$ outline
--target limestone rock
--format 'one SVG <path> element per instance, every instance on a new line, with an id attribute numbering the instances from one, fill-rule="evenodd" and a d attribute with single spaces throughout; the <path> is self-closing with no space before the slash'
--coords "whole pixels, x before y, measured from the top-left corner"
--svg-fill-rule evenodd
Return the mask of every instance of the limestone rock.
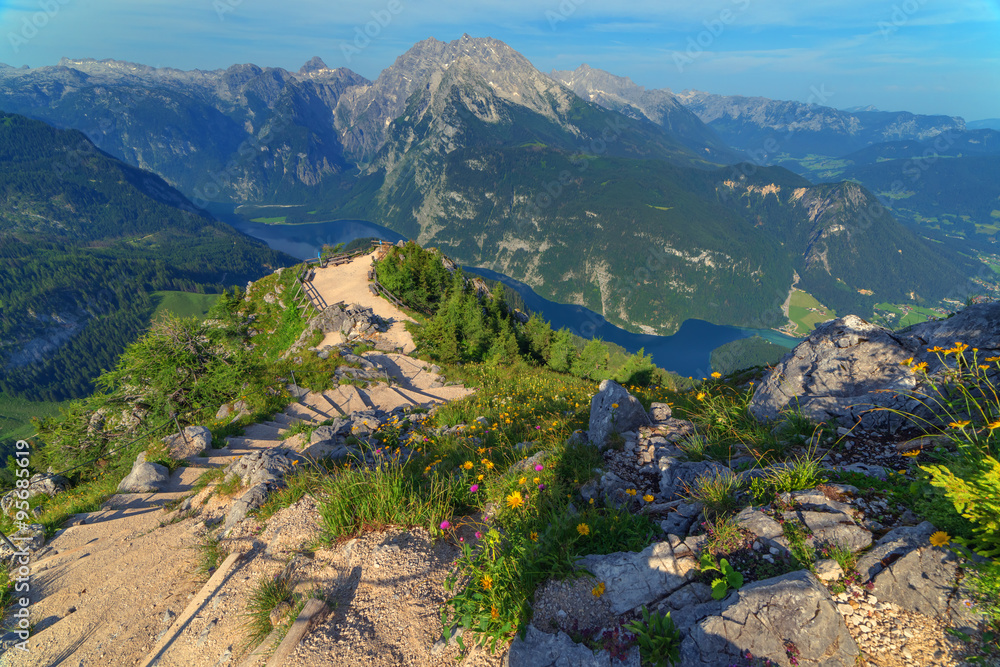
<path id="1" fill-rule="evenodd" d="M 662 499 L 668 501 L 681 496 L 689 486 L 693 485 L 700 477 L 707 476 L 711 477 L 716 475 L 730 472 L 728 468 L 720 463 L 709 461 L 694 462 L 684 461 L 676 457 L 666 456 L 659 458 L 657 463 L 660 473 L 660 495 Z"/>
<path id="2" fill-rule="evenodd" d="M 22 490 L 12 490 L 4 495 L 0 501 L 0 510 L 9 515 L 13 514 L 16 508 L 15 501 L 26 500 L 42 494 L 52 497 L 68 489 L 68 480 L 62 476 L 37 473 L 29 478 L 27 488 Z M 23 498 L 19 495 L 21 491 L 25 494 Z"/>
<path id="3" fill-rule="evenodd" d="M 831 559 L 823 559 L 816 562 L 814 566 L 815 573 L 818 579 L 824 582 L 836 581 L 840 579 L 844 576 L 844 572 L 838 561 Z"/>
<path id="4" fill-rule="evenodd" d="M 651 403 L 649 414 L 651 421 L 655 423 L 665 423 L 672 418 L 672 409 L 667 403 Z"/>
<path id="5" fill-rule="evenodd" d="M 936 354 L 927 351 L 934 346 L 948 348 L 958 341 L 979 349 L 980 357 L 995 355 L 1000 347 L 1000 303 L 973 305 L 951 318 L 914 325 L 903 332 L 895 333 L 851 315 L 820 325 L 772 370 L 753 398 L 749 409 L 760 420 L 774 420 L 784 410 L 797 407 L 814 421 L 836 422 L 849 427 L 859 422 L 862 427 L 892 433 L 908 423 L 902 416 L 884 408 L 929 417 L 928 410 L 906 393 L 926 388 L 918 385 L 918 376 L 900 363 L 912 357 L 915 363 L 926 362 L 932 375 L 942 368 Z"/>
<path id="6" fill-rule="evenodd" d="M 611 434 L 635 430 L 642 426 L 650 426 L 650 420 L 638 399 L 627 392 L 622 386 L 611 380 L 603 380 L 596 395 L 592 397 L 588 433 L 591 445 L 603 446 Z"/>
<path id="7" fill-rule="evenodd" d="M 42 548 L 45 543 L 45 527 L 41 524 L 30 524 L 10 535 L 9 539 L 22 551 L 34 552 Z M 6 560 L 16 555 L 5 542 L 0 542 L 0 560 Z"/>
<path id="8" fill-rule="evenodd" d="M 167 436 L 163 440 L 171 457 L 176 460 L 182 460 L 198 456 L 205 450 L 211 448 L 212 435 L 207 427 L 191 425 L 184 428 L 182 433 L 177 433 Z"/>
<path id="9" fill-rule="evenodd" d="M 697 563 L 693 557 L 676 557 L 668 542 L 652 544 L 641 552 L 619 552 L 607 555 L 589 555 L 577 561 L 576 566 L 592 573 L 598 581 L 605 583 L 606 589 L 603 597 L 609 604 L 612 612 L 619 615 L 660 599 L 677 590 L 689 582 L 689 576 L 697 571 Z"/>
<path id="10" fill-rule="evenodd" d="M 169 482 L 169 470 L 161 464 L 147 462 L 145 451 L 138 455 L 131 471 L 120 483 L 118 487 L 118 493 L 152 493 L 160 490 Z"/>
<path id="11" fill-rule="evenodd" d="M 958 570 L 961 564 L 959 557 L 949 549 L 930 546 L 929 537 L 935 530 L 932 524 L 925 522 L 917 526 L 897 529 L 889 532 L 858 562 L 858 569 L 862 576 L 869 576 L 873 585 L 872 594 L 882 601 L 898 605 L 904 609 L 938 619 L 968 633 L 976 630 L 982 618 L 960 603 L 965 596 L 958 581 Z"/>
<path id="12" fill-rule="evenodd" d="M 541 631 L 529 624 L 524 640 L 517 636 L 511 645 L 505 660 L 505 667 L 639 667 L 639 652 L 634 648 L 624 662 L 611 658 L 607 651 L 601 651 L 595 654 L 592 650 L 581 644 L 576 644 L 566 633 L 548 634 Z"/>
<path id="13" fill-rule="evenodd" d="M 682 634 L 680 665 L 687 667 L 728 667 L 748 651 L 758 657 L 769 658 L 781 665 L 788 665 L 785 642 L 791 642 L 799 651 L 798 664 L 803 667 L 853 667 L 860 652 L 826 588 L 809 571 L 797 571 L 779 577 L 751 583 L 732 593 L 727 598 L 673 611 L 672 618 Z"/>

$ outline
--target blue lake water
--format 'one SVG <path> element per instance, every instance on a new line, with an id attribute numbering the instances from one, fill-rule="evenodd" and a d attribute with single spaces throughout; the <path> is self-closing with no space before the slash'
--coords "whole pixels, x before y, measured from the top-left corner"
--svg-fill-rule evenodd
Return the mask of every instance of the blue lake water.
<path id="1" fill-rule="evenodd" d="M 663 336 L 630 333 L 610 323 L 600 314 L 580 306 L 556 303 L 539 296 L 528 286 L 507 276 L 487 269 L 466 266 L 466 270 L 490 279 L 502 281 L 520 294 L 529 310 L 538 313 L 558 329 L 564 327 L 586 339 L 597 337 L 621 346 L 632 354 L 642 349 L 651 356 L 657 365 L 685 376 L 704 377 L 711 373 L 710 356 L 713 350 L 729 342 L 757 335 L 771 342 L 790 349 L 800 340 L 774 331 L 719 325 L 696 319 L 685 320 L 675 335 Z M 296 225 L 271 225 L 231 219 L 231 224 L 244 233 L 264 241 L 271 247 L 301 259 L 316 257 L 323 245 L 346 243 L 358 238 L 377 237 L 393 242 L 406 239 L 392 230 L 366 221 L 348 220 Z"/>

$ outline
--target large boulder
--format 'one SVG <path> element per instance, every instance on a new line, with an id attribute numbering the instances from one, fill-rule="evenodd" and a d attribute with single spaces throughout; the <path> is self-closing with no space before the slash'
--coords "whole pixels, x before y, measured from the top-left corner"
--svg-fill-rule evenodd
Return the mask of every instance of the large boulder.
<path id="1" fill-rule="evenodd" d="M 250 487 L 241 497 L 234 502 L 227 513 L 222 532 L 225 537 L 244 519 L 250 511 L 263 505 L 274 491 L 285 487 L 284 477 L 294 469 L 299 459 L 289 450 L 282 448 L 273 448 L 255 452 L 245 456 L 227 467 L 224 479 L 229 479 L 233 476 L 239 476 L 243 487 Z"/>
<path id="2" fill-rule="evenodd" d="M 872 549 L 859 560 L 857 567 L 860 574 L 872 582 L 872 593 L 881 601 L 895 604 L 906 610 L 934 618 L 968 633 L 975 632 L 982 618 L 961 601 L 968 598 L 959 577 L 959 570 L 962 564 L 955 552 L 947 548 L 930 546 L 929 539 L 936 529 L 928 521 L 917 526 L 894 529 L 881 538 Z"/>
<path id="3" fill-rule="evenodd" d="M 169 482 L 169 470 L 163 465 L 146 461 L 146 452 L 141 452 L 137 457 L 130 472 L 120 483 L 118 487 L 118 493 L 154 493 L 159 491 Z"/>
<path id="4" fill-rule="evenodd" d="M 639 552 L 619 552 L 606 555 L 589 555 L 577 561 L 576 566 L 590 572 L 597 580 L 605 583 L 606 589 L 603 597 L 610 606 L 612 612 L 619 615 L 652 603 L 663 598 L 686 585 L 699 569 L 693 555 L 677 556 L 668 542 L 658 542 Z"/>
<path id="5" fill-rule="evenodd" d="M 205 450 L 211 448 L 212 435 L 207 427 L 191 425 L 184 428 L 182 432 L 166 436 L 163 441 L 168 450 L 170 457 L 177 461 L 199 456 Z"/>
<path id="6" fill-rule="evenodd" d="M 802 667 L 853 667 L 861 653 L 827 589 L 809 571 L 797 571 L 782 576 L 748 584 L 725 598 L 673 611 L 671 616 L 682 635 L 680 664 L 686 667 L 728 667 L 744 657 L 747 652 L 758 658 L 767 658 L 784 667 L 790 664 L 787 651 L 792 645 L 798 653 L 796 664 Z"/>
<path id="7" fill-rule="evenodd" d="M 620 385 L 611 380 L 605 380 L 600 383 L 598 392 L 592 399 L 588 432 L 590 443 L 602 447 L 611 434 L 637 430 L 641 426 L 650 426 L 650 419 L 640 402 Z"/>
<path id="8" fill-rule="evenodd" d="M 506 667 L 639 667 L 639 651 L 633 648 L 624 661 L 612 658 L 608 652 L 603 650 L 596 653 L 584 645 L 575 643 L 566 633 L 549 634 L 539 630 L 533 625 L 529 625 L 524 639 L 515 636 L 504 662 Z"/>
<path id="9" fill-rule="evenodd" d="M 935 347 L 950 348 L 958 341 L 978 350 L 979 358 L 996 355 L 1000 349 L 1000 303 L 972 306 L 948 319 L 922 323 L 896 333 L 852 315 L 821 324 L 773 369 L 757 391 L 749 409 L 759 420 L 774 420 L 784 411 L 799 409 L 806 416 L 816 421 L 835 422 L 848 426 L 860 423 L 862 427 L 893 433 L 909 423 L 899 412 L 929 417 L 928 411 L 913 396 L 913 392 L 928 389 L 920 380 L 921 376 L 902 363 L 912 357 L 914 364 L 927 362 L 927 370 L 932 376 L 943 369 L 937 354 L 928 350 Z"/>

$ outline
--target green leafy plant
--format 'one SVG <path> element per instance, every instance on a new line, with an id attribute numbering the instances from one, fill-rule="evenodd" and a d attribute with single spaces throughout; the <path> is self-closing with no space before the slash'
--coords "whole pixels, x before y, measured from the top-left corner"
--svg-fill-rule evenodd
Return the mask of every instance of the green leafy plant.
<path id="1" fill-rule="evenodd" d="M 724 558 L 716 562 L 715 558 L 709 551 L 704 551 L 699 558 L 699 565 L 702 572 L 717 571 L 721 576 L 714 579 L 711 585 L 713 599 L 719 600 L 725 597 L 729 588 L 736 590 L 742 587 L 744 580 L 743 575 L 731 566 L 728 560 Z"/>
<path id="2" fill-rule="evenodd" d="M 680 659 L 680 632 L 676 628 L 669 612 L 662 616 L 656 611 L 651 613 L 644 605 L 641 611 L 643 620 L 635 619 L 625 625 L 626 629 L 636 635 L 640 650 L 643 666 L 649 665 L 655 667 L 664 667 L 677 664 Z"/>

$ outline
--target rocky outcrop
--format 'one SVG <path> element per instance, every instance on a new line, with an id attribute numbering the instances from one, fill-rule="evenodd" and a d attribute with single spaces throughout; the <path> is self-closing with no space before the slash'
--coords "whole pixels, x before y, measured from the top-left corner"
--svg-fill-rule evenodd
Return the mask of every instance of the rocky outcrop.
<path id="1" fill-rule="evenodd" d="M 683 635 L 680 664 L 686 667 L 728 667 L 748 653 L 760 658 L 767 658 L 787 666 L 789 650 L 792 646 L 797 654 L 797 664 L 803 667 L 853 667 L 860 653 L 827 589 L 809 571 L 797 571 L 778 577 L 749 584 L 720 601 L 713 601 L 674 611 L 671 616 Z"/>
<path id="2" fill-rule="evenodd" d="M 928 351 L 935 347 L 947 349 L 960 342 L 977 349 L 981 358 L 996 355 L 1000 349 L 1000 303 L 975 305 L 948 319 L 918 324 L 902 332 L 895 333 L 851 315 L 820 325 L 770 372 L 751 402 L 750 411 L 761 420 L 774 420 L 785 411 L 798 409 L 806 416 L 818 422 L 837 422 L 847 427 L 860 422 L 861 427 L 888 433 L 896 432 L 909 423 L 900 413 L 930 417 L 929 411 L 912 395 L 916 391 L 931 390 L 920 374 L 910 370 L 914 365 L 926 362 L 928 374 L 937 374 L 944 368 L 937 353 Z M 902 365 L 911 358 L 912 365 Z"/>
<path id="3" fill-rule="evenodd" d="M 163 441 L 167 448 L 170 456 L 176 460 L 183 460 L 199 456 L 203 451 L 211 448 L 212 435 L 208 428 L 201 426 L 187 426 L 183 431 L 165 437 Z"/>
<path id="4" fill-rule="evenodd" d="M 245 518 L 248 512 L 263 505 L 273 492 L 285 486 L 284 479 L 286 474 L 292 471 L 297 463 L 294 454 L 288 450 L 279 448 L 258 451 L 245 456 L 230 465 L 226 470 L 224 481 L 235 476 L 239 477 L 244 488 L 249 487 L 247 491 L 230 506 L 221 534 L 226 535 L 241 521 Z"/>
<path id="5" fill-rule="evenodd" d="M 0 510 L 7 514 L 11 514 L 17 500 L 27 500 L 42 494 L 52 497 L 68 489 L 68 480 L 60 475 L 43 474 L 37 473 L 29 478 L 27 488 L 23 490 L 23 498 L 18 490 L 8 492 L 0 500 Z"/>
<path id="6" fill-rule="evenodd" d="M 163 465 L 146 461 L 146 453 L 142 452 L 137 457 L 130 472 L 120 483 L 118 487 L 118 493 L 153 493 L 161 490 L 169 482 L 169 470 Z"/>
<path id="7" fill-rule="evenodd" d="M 9 536 L 10 541 L 22 552 L 34 553 L 43 547 L 45 543 L 45 527 L 41 524 L 31 524 L 22 528 Z M 6 542 L 0 542 L 0 561 L 4 561 L 17 556 L 16 552 L 10 549 Z"/>
<path id="8" fill-rule="evenodd" d="M 591 445 L 603 446 L 611 434 L 636 430 L 641 426 L 647 426 L 651 423 L 649 417 L 639 401 L 620 385 L 612 380 L 605 380 L 600 383 L 598 392 L 592 399 L 588 432 Z"/>
<path id="9" fill-rule="evenodd" d="M 952 550 L 929 545 L 929 536 L 935 532 L 935 527 L 927 521 L 917 526 L 894 529 L 881 538 L 872 549 L 859 560 L 857 570 L 872 583 L 871 591 L 879 600 L 895 604 L 905 610 L 919 613 L 949 624 L 964 632 L 974 632 L 982 618 L 961 601 L 968 595 L 963 595 L 959 574 L 960 560 Z"/>
<path id="10" fill-rule="evenodd" d="M 606 585 L 604 596 L 613 613 L 620 615 L 657 601 L 685 586 L 698 570 L 697 562 L 690 552 L 679 558 L 668 542 L 658 542 L 639 552 L 622 552 L 601 556 L 591 555 L 577 561 L 577 567 L 587 570 Z"/>
<path id="11" fill-rule="evenodd" d="M 639 667 L 639 652 L 635 648 L 624 662 L 613 658 L 605 651 L 595 652 L 585 646 L 575 643 L 566 633 L 548 634 L 537 629 L 530 624 L 524 638 L 517 637 L 513 642 L 504 661 L 505 667 Z"/>

